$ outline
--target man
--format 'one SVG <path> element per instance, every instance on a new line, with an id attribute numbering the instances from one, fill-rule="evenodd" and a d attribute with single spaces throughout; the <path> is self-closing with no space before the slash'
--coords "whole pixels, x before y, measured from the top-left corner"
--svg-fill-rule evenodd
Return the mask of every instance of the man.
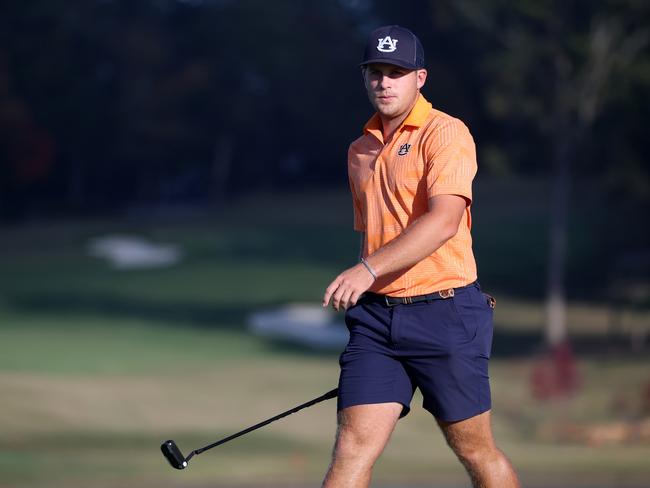
<path id="1" fill-rule="evenodd" d="M 410 30 L 397 26 L 384 26 L 371 33 L 361 66 L 367 93 L 376 113 L 364 127 L 364 134 L 350 145 L 348 157 L 348 171 L 354 206 L 354 229 L 362 233 L 361 263 L 342 272 L 327 288 L 322 305 L 345 310 L 350 339 L 340 359 L 338 429 L 334 455 L 322 487 L 369 487 L 372 466 L 383 450 L 399 418 L 407 415 L 415 388 L 420 388 L 424 398 L 423 407 L 433 414 L 448 443 L 467 470 L 475 487 L 504 488 L 519 487 L 518 479 L 507 458 L 495 447 L 490 424 L 491 404 L 487 365 L 491 347 L 493 299 L 480 291 L 471 246 L 471 184 L 477 169 L 474 142 L 463 122 L 433 108 L 419 93 L 427 78 L 422 45 Z"/>

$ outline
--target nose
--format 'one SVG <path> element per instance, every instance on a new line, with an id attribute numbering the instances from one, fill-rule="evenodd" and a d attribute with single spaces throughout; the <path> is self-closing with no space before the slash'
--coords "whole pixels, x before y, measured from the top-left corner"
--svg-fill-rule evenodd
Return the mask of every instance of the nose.
<path id="1" fill-rule="evenodd" d="M 378 78 L 378 88 L 382 89 L 387 88 L 390 86 L 390 82 L 391 78 L 387 76 L 382 73 Z"/>

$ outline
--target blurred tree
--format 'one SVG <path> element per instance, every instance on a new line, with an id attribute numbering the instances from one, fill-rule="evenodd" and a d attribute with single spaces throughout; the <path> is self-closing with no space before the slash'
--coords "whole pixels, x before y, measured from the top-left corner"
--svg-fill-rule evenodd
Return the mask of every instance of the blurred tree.
<path id="1" fill-rule="evenodd" d="M 268 186 L 280 187 L 301 182 L 344 181 L 346 143 L 364 119 L 363 98 L 351 106 L 349 102 L 361 83 L 341 82 L 341 75 L 355 82 L 357 53 L 347 47 L 357 43 L 357 33 L 348 11 L 339 3 L 239 1 L 121 0 L 35 0 L 31 2 L 8 2 L 0 6 L 0 24 L 6 61 L 0 65 L 4 79 L 11 80 L 11 97 L 30 113 L 35 125 L 52 133 L 59 149 L 50 183 L 75 211 L 110 211 L 124 204 L 198 199 L 220 201 L 226 194 Z M 6 124 L 0 137 L 12 138 Z M 333 72 L 338 82 L 331 83 Z"/>
<path id="2" fill-rule="evenodd" d="M 478 44 L 482 42 L 480 67 L 485 106 L 495 119 L 526 125 L 544 141 L 553 169 L 547 288 L 547 317 L 546 340 L 553 347 L 567 340 L 564 284 L 567 247 L 567 217 L 570 194 L 571 167 L 578 158 L 581 145 L 598 118 L 609 105 L 617 101 L 618 93 L 610 88 L 614 82 L 627 84 L 633 80 L 640 61 L 647 61 L 647 51 L 650 40 L 649 14 L 650 8 L 646 2 L 636 0 L 591 2 L 584 0 L 553 2 L 530 0 L 514 3 L 503 0 L 495 0 L 480 3 L 467 0 L 434 2 L 437 15 L 453 17 L 469 28 L 468 32 Z M 641 82 L 650 88 L 650 77 Z"/>
<path id="3" fill-rule="evenodd" d="M 572 238 L 568 266 L 580 273 L 567 273 L 572 292 L 590 296 L 604 288 L 593 261 L 604 262 L 621 247 L 647 243 L 642 225 L 631 225 L 625 236 L 611 231 L 613 224 L 600 224 L 602 213 L 624 210 L 629 221 L 638 221 L 650 200 L 647 125 L 650 108 L 650 62 L 641 32 L 649 23 L 646 3 L 639 0 L 557 3 L 525 0 L 514 5 L 502 0 L 480 2 L 363 0 L 268 2 L 261 0 L 35 0 L 0 4 L 0 205 L 16 219 L 65 213 L 114 213 L 144 204 L 220 204 L 230 196 L 257 190 L 333 185 L 345 188 L 346 148 L 371 114 L 357 66 L 367 32 L 381 24 L 400 23 L 413 29 L 423 40 L 430 77 L 423 92 L 435 106 L 466 121 L 476 138 L 482 176 L 547 176 L 549 161 L 570 160 L 572 171 L 599 184 L 597 198 L 580 200 L 583 207 L 596 205 L 601 211 L 588 226 L 581 222 L 583 242 L 594 242 L 592 230 L 600 233 L 597 244 L 586 246 Z M 485 280 L 519 294 L 538 296 L 544 291 L 537 277 L 542 266 L 536 246 L 509 270 L 483 273 Z"/>

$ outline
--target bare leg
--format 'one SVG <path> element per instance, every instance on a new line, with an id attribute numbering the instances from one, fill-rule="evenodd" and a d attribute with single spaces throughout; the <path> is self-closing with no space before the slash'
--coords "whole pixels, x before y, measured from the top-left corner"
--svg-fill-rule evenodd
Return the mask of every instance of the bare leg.
<path id="1" fill-rule="evenodd" d="M 337 437 L 332 460 L 322 486 L 324 488 L 367 488 L 370 484 L 372 467 L 384 449 L 393 431 L 402 410 L 402 405 L 397 403 L 383 403 L 355 406 L 343 409 L 338 416 L 338 424 Z"/>
<path id="2" fill-rule="evenodd" d="M 437 420 L 449 445 L 457 456 L 469 474 L 474 488 L 519 488 L 520 484 L 516 474 L 511 464 L 504 454 L 496 447 L 491 430 L 490 411 L 471 418 L 457 422 L 446 422 Z"/>

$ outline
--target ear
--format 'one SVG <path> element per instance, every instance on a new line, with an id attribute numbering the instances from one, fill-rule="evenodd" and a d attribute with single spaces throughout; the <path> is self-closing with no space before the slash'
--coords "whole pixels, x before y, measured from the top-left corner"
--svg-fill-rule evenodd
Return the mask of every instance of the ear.
<path id="1" fill-rule="evenodd" d="M 368 67 L 365 65 L 361 67 L 361 74 L 364 86 L 364 87 L 368 88 L 368 80 L 366 74 L 367 76 Z"/>
<path id="2" fill-rule="evenodd" d="M 420 69 L 416 71 L 416 80 L 417 88 L 420 89 L 423 87 L 426 81 L 427 75 L 427 70 L 425 69 Z"/>

